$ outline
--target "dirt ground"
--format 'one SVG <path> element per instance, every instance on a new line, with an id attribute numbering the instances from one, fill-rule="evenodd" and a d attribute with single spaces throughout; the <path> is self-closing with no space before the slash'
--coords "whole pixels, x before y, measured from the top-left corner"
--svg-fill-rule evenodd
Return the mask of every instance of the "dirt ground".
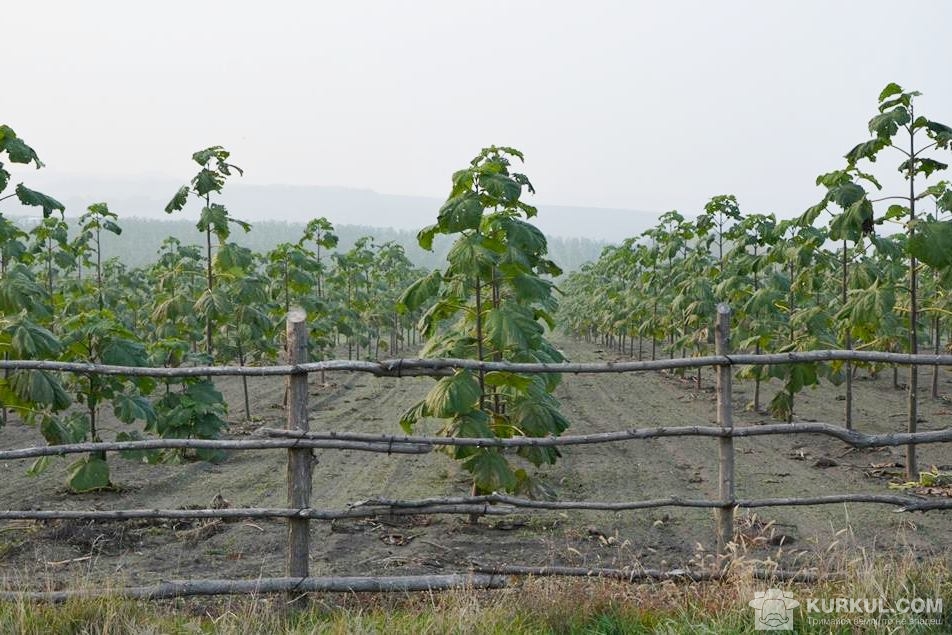
<path id="1" fill-rule="evenodd" d="M 466 570 L 473 562 L 535 565 L 693 567 L 708 559 L 714 544 L 713 511 L 666 508 L 622 513 L 550 512 L 483 518 L 475 525 L 458 516 L 411 517 L 312 523 L 312 574 L 441 573 Z M 6 586 L 39 588 L 117 580 L 138 584 L 170 579 L 283 576 L 286 529 L 284 521 L 0 522 L 0 574 Z M 38 478 L 25 475 L 31 461 L 0 462 L 0 507 L 11 509 L 95 509 L 207 507 L 218 493 L 234 506 L 284 507 L 286 451 L 233 452 L 221 464 L 144 465 L 109 456 L 116 491 L 71 496 L 63 486 L 68 459 L 59 459 Z M 921 558 L 949 557 L 949 512 L 899 513 L 884 505 L 851 504 L 793 508 L 768 508 L 738 515 L 739 554 L 752 560 L 774 559 L 790 567 L 828 566 L 835 557 L 878 559 L 902 552 Z M 686 437 L 567 447 L 558 465 L 537 471 L 563 500 L 625 501 L 676 495 L 687 498 L 717 497 L 717 440 Z M 845 492 L 887 492 L 890 479 L 899 481 L 904 448 L 856 450 L 826 436 L 759 437 L 737 440 L 737 497 L 774 497 Z M 712 370 L 705 370 L 701 392 L 687 379 L 656 372 L 566 376 L 557 394 L 576 434 L 660 425 L 710 424 L 716 421 Z M 443 452 L 404 456 L 320 450 L 314 476 L 312 506 L 334 510 L 371 497 L 412 498 L 469 493 L 466 474 Z M 323 385 L 311 377 L 311 430 L 397 432 L 400 413 L 427 392 L 431 378 L 392 379 L 337 372 Z M 889 370 L 871 380 L 863 370 L 855 383 L 856 429 L 867 432 L 897 431 L 904 427 L 905 393 L 894 389 Z M 232 406 L 231 437 L 241 437 L 260 425 L 283 426 L 281 379 L 251 379 L 253 422 L 241 422 L 240 382 L 229 379 L 218 383 Z M 826 386 L 798 395 L 796 421 L 842 421 L 842 389 Z M 952 405 L 928 398 L 928 370 L 922 370 L 921 430 L 947 428 Z M 39 431 L 15 421 L 0 431 L 0 447 L 12 448 L 43 444 Z M 734 380 L 735 426 L 771 423 L 767 416 L 745 410 L 753 386 Z M 561 341 L 568 358 L 578 362 L 621 358 L 583 342 Z M 920 465 L 952 469 L 948 445 L 920 446 Z M 942 375 L 941 392 L 952 393 L 950 376 Z M 777 386 L 764 387 L 765 398 L 771 397 Z M 122 430 L 124 424 L 112 421 L 112 433 Z"/>

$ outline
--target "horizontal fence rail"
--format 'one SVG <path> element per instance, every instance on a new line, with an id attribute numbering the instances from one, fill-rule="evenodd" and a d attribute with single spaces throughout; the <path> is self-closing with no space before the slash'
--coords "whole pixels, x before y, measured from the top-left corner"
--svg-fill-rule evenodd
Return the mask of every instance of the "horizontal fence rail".
<path id="1" fill-rule="evenodd" d="M 0 510 L 0 520 L 91 520 L 100 521 L 146 519 L 230 519 L 253 518 L 329 520 L 370 518 L 386 515 L 451 514 L 507 515 L 513 512 L 511 508 L 493 506 L 484 501 L 476 501 L 471 504 L 440 504 L 420 506 L 411 505 L 404 508 L 392 505 L 382 505 L 352 508 L 343 510 L 329 510 L 309 508 L 260 508 L 148 509 L 104 510 Z"/>
<path id="2" fill-rule="evenodd" d="M 101 451 L 143 451 L 165 449 L 245 450 L 302 448 L 348 450 L 393 454 L 427 454 L 437 446 L 500 447 L 500 448 L 570 446 L 657 438 L 695 436 L 740 438 L 771 435 L 816 434 L 834 437 L 853 447 L 864 448 L 952 442 L 952 428 L 926 432 L 867 434 L 825 423 L 776 424 L 726 429 L 714 426 L 670 426 L 647 428 L 633 428 L 614 432 L 564 436 L 495 438 L 422 436 L 409 436 L 363 433 L 306 433 L 290 430 L 262 428 L 256 432 L 272 439 L 155 439 L 115 442 L 90 442 L 0 450 L 0 461 Z"/>
<path id="3" fill-rule="evenodd" d="M 0 450 L 0 461 L 90 452 L 174 449 L 261 450 L 288 450 L 288 506 L 279 508 L 72 510 L 0 510 L 0 520 L 73 520 L 120 521 L 135 519 L 218 519 L 267 518 L 286 521 L 288 528 L 287 576 L 254 580 L 184 580 L 143 587 L 44 592 L 0 591 L 0 599 L 32 599 L 54 601 L 111 594 L 146 599 L 231 593 L 285 593 L 289 604 L 300 607 L 307 592 L 410 591 L 461 588 L 497 588 L 507 585 L 510 575 L 560 575 L 606 577 L 624 580 L 715 580 L 730 574 L 730 567 L 714 571 L 555 567 L 474 564 L 470 573 L 418 576 L 317 577 L 309 576 L 309 522 L 387 516 L 429 514 L 503 515 L 557 510 L 628 511 L 665 507 L 713 509 L 717 516 L 718 551 L 722 553 L 733 536 L 734 510 L 748 508 L 862 503 L 891 505 L 898 512 L 952 509 L 952 499 L 902 494 L 864 493 L 754 499 L 736 497 L 733 439 L 768 435 L 813 434 L 836 438 L 856 449 L 952 442 L 952 428 L 925 432 L 866 434 L 831 424 L 817 422 L 736 427 L 732 423 L 730 366 L 846 361 L 923 366 L 952 366 L 952 355 L 919 355 L 849 350 L 831 350 L 767 354 L 728 354 L 729 308 L 719 304 L 717 356 L 645 361 L 547 364 L 459 359 L 394 359 L 375 362 L 343 360 L 307 362 L 306 329 L 303 312 L 292 311 L 288 318 L 289 364 L 257 367 L 240 366 L 153 368 L 31 360 L 0 360 L 0 369 L 171 378 L 205 376 L 285 376 L 288 382 L 287 429 L 260 428 L 251 439 L 152 439 L 135 441 L 82 443 Z M 700 367 L 717 366 L 717 425 L 633 427 L 612 432 L 554 437 L 466 438 L 358 433 L 312 432 L 308 430 L 307 383 L 309 373 L 324 371 L 364 372 L 383 377 L 444 376 L 458 369 L 523 373 L 618 373 Z M 374 498 L 351 503 L 345 510 L 311 508 L 313 448 L 395 454 L 425 454 L 440 446 L 512 448 L 566 446 L 690 436 L 719 439 L 718 492 L 716 500 L 669 497 L 635 501 L 565 501 L 535 500 L 497 493 L 477 496 L 454 496 L 406 500 Z M 836 578 L 836 574 L 816 574 L 755 569 L 746 571 L 758 579 L 811 581 Z"/>
<path id="4" fill-rule="evenodd" d="M 348 450 L 396 454 L 424 454 L 432 451 L 432 445 L 419 445 L 400 443 L 380 443 L 357 441 L 283 438 L 285 439 L 152 439 L 133 441 L 111 442 L 90 442 L 23 448 L 11 450 L 0 450 L 0 460 L 8 460 L 102 451 L 142 451 L 166 449 L 193 449 L 238 450 L 306 448 Z"/>
<path id="5" fill-rule="evenodd" d="M 85 589 L 44 592 L 22 592 L 0 591 L 0 600 L 38 600 L 50 602 L 62 602 L 78 598 L 94 598 L 108 595 L 132 599 L 154 600 L 187 596 L 201 596 L 244 593 L 255 594 L 284 592 L 294 594 L 302 594 L 310 592 L 407 592 L 471 588 L 492 589 L 507 586 L 507 579 L 502 575 L 473 573 L 421 576 L 368 576 L 259 578 L 254 580 L 240 580 L 218 579 L 170 581 L 150 586 L 109 589 Z"/>
<path id="6" fill-rule="evenodd" d="M 884 504 L 897 507 L 896 512 L 924 511 L 952 509 L 952 499 L 930 498 L 905 495 L 856 493 L 806 497 L 789 497 L 727 500 L 687 499 L 675 496 L 647 500 L 612 502 L 586 501 L 545 501 L 498 494 L 463 497 L 448 497 L 413 500 L 375 499 L 355 503 L 347 510 L 328 510 L 309 508 L 148 509 L 114 510 L 0 510 L 0 520 L 48 520 L 63 519 L 104 521 L 137 519 L 292 518 L 315 520 L 335 520 L 388 516 L 430 514 L 489 515 L 506 516 L 521 510 L 525 512 L 563 510 L 609 511 L 618 512 L 670 507 L 693 508 L 749 508 L 826 505 L 848 503 Z"/>
<path id="7" fill-rule="evenodd" d="M 411 358 L 376 361 L 334 360 L 285 365 L 253 366 L 137 367 L 37 360 L 0 360 L 0 370 L 39 370 L 88 374 L 139 376 L 166 378 L 206 376 L 286 376 L 325 371 L 352 371 L 392 377 L 439 374 L 451 369 L 503 371 L 518 373 L 548 373 L 589 374 L 631 372 L 715 366 L 768 365 L 840 361 L 864 362 L 897 365 L 932 366 L 952 366 L 952 355 L 916 354 L 833 349 L 828 350 L 767 354 L 746 354 L 714 355 L 661 360 L 615 362 L 570 363 L 522 363 L 451 358 L 433 359 Z"/>
<path id="8" fill-rule="evenodd" d="M 946 442 L 952 442 L 952 428 L 925 432 L 903 433 L 866 434 L 827 423 L 810 422 L 808 423 L 774 424 L 726 429 L 714 426 L 669 426 L 646 428 L 632 428 L 625 430 L 584 435 L 566 435 L 562 436 L 494 438 L 382 435 L 363 433 L 314 433 L 300 434 L 293 431 L 263 428 L 258 432 L 271 436 L 327 441 L 336 440 L 383 444 L 395 447 L 401 444 L 422 447 L 429 446 L 522 447 L 580 445 L 653 438 L 693 436 L 714 437 L 749 437 L 769 435 L 808 434 L 819 434 L 835 437 L 854 447 L 862 448 L 896 446 L 911 443 L 922 444 Z"/>
<path id="9" fill-rule="evenodd" d="M 780 570 L 756 568 L 740 571 L 694 571 L 680 568 L 667 570 L 632 568 L 620 569 L 600 567 L 586 567 L 499 565 L 490 566 L 474 563 L 471 573 L 415 576 L 343 576 L 295 578 L 291 577 L 238 580 L 219 579 L 168 581 L 156 585 L 110 589 L 84 589 L 42 592 L 22 592 L 0 591 L 0 600 L 37 600 L 49 602 L 63 602 L 79 598 L 95 598 L 109 595 L 132 599 L 158 600 L 178 597 L 245 593 L 256 594 L 285 592 L 296 593 L 321 592 L 404 592 L 461 589 L 498 589 L 510 586 L 510 576 L 563 576 L 613 579 L 630 582 L 647 581 L 716 581 L 737 573 L 759 580 L 809 583 L 843 578 L 842 574 L 830 573 L 820 574 L 808 571 L 787 572 Z"/>
<path id="10" fill-rule="evenodd" d="M 481 565 L 477 564 L 473 566 L 473 572 L 500 575 L 562 576 L 611 578 L 631 582 L 646 580 L 664 581 L 669 580 L 713 581 L 723 579 L 729 575 L 731 571 L 693 571 L 686 569 L 672 569 L 668 570 L 623 568 L 547 566 L 538 567 L 515 565 Z M 754 568 L 747 572 L 752 578 L 760 580 L 783 581 L 807 583 L 829 580 L 843 579 L 842 575 L 833 573 L 821 575 L 806 571 L 789 572 L 778 570 Z"/>

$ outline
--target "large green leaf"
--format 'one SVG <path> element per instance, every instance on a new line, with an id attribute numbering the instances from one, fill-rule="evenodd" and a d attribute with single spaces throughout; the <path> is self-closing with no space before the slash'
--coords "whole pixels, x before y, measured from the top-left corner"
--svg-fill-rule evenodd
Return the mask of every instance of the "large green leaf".
<path id="1" fill-rule="evenodd" d="M 77 443 L 85 440 L 90 428 L 89 416 L 82 412 L 74 412 L 67 415 L 60 415 L 48 413 L 44 413 L 40 419 L 40 432 L 49 445 L 57 445 Z"/>
<path id="2" fill-rule="evenodd" d="M 474 230 L 479 227 L 484 209 L 479 197 L 475 193 L 467 192 L 457 197 L 452 198 L 445 203 L 439 211 L 437 225 L 442 233 L 455 233 L 467 230 Z"/>
<path id="3" fill-rule="evenodd" d="M 114 413 L 118 419 L 124 423 L 131 423 L 136 420 L 140 420 L 144 421 L 148 424 L 153 424 L 156 418 L 156 414 L 150 401 L 140 395 L 129 395 L 121 392 L 116 394 L 112 401 Z"/>
<path id="4" fill-rule="evenodd" d="M 247 271 L 251 269 L 254 259 L 254 254 L 250 249 L 231 242 L 222 246 L 215 255 L 214 262 L 216 268 L 221 271 L 226 271 L 231 270 L 239 274 Z"/>
<path id="5" fill-rule="evenodd" d="M 435 297 L 442 283 L 442 276 L 440 270 L 436 269 L 427 275 L 420 278 L 411 284 L 403 293 L 400 297 L 397 304 L 398 309 L 404 312 L 408 311 L 413 312 L 419 309 L 434 297 Z"/>
<path id="6" fill-rule="evenodd" d="M 503 205 L 508 205 L 513 203 L 519 199 L 521 192 L 521 185 L 508 175 L 495 173 L 479 175 L 479 184 L 486 192 L 489 196 L 498 201 Z"/>
<path id="7" fill-rule="evenodd" d="M 830 195 L 828 193 L 819 203 L 807 209 L 797 220 L 798 224 L 805 226 L 812 226 L 820 214 L 828 208 Z"/>
<path id="8" fill-rule="evenodd" d="M 452 276 L 458 273 L 469 275 L 473 275 L 486 270 L 496 264 L 499 258 L 498 254 L 490 240 L 479 234 L 472 233 L 460 236 L 454 243 L 447 255 L 447 259 L 451 265 L 449 272 Z"/>
<path id="9" fill-rule="evenodd" d="M 882 113 L 873 117 L 869 122 L 869 130 L 878 137 L 886 139 L 890 138 L 898 132 L 899 127 L 908 124 L 911 120 L 908 110 L 903 106 L 898 106 L 893 109 Z"/>
<path id="10" fill-rule="evenodd" d="M 111 338 L 102 345 L 101 356 L 103 363 L 111 365 L 140 367 L 148 364 L 148 357 L 144 345 L 138 342 L 122 338 Z"/>
<path id="11" fill-rule="evenodd" d="M 48 315 L 49 311 L 43 299 L 45 294 L 43 287 L 37 283 L 28 267 L 20 263 L 16 263 L 8 268 L 4 275 L 0 277 L 0 311 L 8 315 L 17 313 L 24 310 L 35 316 Z"/>
<path id="12" fill-rule="evenodd" d="M 224 178 L 218 173 L 204 167 L 193 180 L 193 186 L 197 194 L 203 197 L 212 192 L 221 192 L 224 185 Z"/>
<path id="13" fill-rule="evenodd" d="M 879 101 L 882 102 L 894 95 L 902 93 L 902 89 L 901 86 L 894 82 L 890 82 L 881 92 L 878 98 Z"/>
<path id="14" fill-rule="evenodd" d="M 866 194 L 865 188 L 853 182 L 846 182 L 832 188 L 830 193 L 833 201 L 842 208 L 847 208 L 863 198 Z"/>
<path id="15" fill-rule="evenodd" d="M 515 299 L 521 303 L 530 304 L 538 303 L 546 307 L 554 308 L 554 300 L 552 290 L 554 287 L 553 283 L 536 275 L 527 273 L 519 273 L 512 276 L 508 281 L 515 293 Z"/>
<path id="16" fill-rule="evenodd" d="M 36 476 L 43 473 L 48 467 L 53 457 L 49 456 L 43 456 L 36 459 L 27 470 L 26 474 L 29 476 Z"/>
<path id="17" fill-rule="evenodd" d="M 196 226 L 200 231 L 205 231 L 209 230 L 216 236 L 222 244 L 230 236 L 230 230 L 228 224 L 229 219 L 227 210 L 222 204 L 213 203 L 203 208 L 200 217 L 199 221 Z"/>
<path id="18" fill-rule="evenodd" d="M 420 420 L 431 415 L 425 401 L 420 401 L 406 410 L 400 418 L 399 423 L 407 434 L 411 433 L 415 424 Z"/>
<path id="19" fill-rule="evenodd" d="M 545 253 L 547 249 L 547 242 L 544 234 L 535 226 L 527 222 L 515 218 L 501 217 L 498 222 L 505 233 L 507 243 L 510 249 L 515 249 L 531 255 L 540 255 Z"/>
<path id="20" fill-rule="evenodd" d="M 521 391 L 527 389 L 532 382 L 531 378 L 509 372 L 501 371 L 490 371 L 484 375 L 484 381 L 486 385 L 500 387 L 507 386 Z"/>
<path id="21" fill-rule="evenodd" d="M 486 493 L 511 491 L 517 486 L 517 479 L 507 460 L 498 449 L 481 448 L 463 462 L 463 467 L 473 474 L 475 486 L 477 493 Z"/>
<path id="22" fill-rule="evenodd" d="M 216 407 L 220 406 L 225 402 L 222 393 L 218 391 L 213 382 L 206 380 L 202 380 L 189 384 L 184 394 L 196 403 L 208 407 L 214 406 Z"/>
<path id="23" fill-rule="evenodd" d="M 58 354 L 61 348 L 60 342 L 49 330 L 24 319 L 17 322 L 12 328 L 11 349 L 14 355 L 21 359 L 40 359 L 52 357 Z"/>
<path id="24" fill-rule="evenodd" d="M 425 397 L 426 409 L 435 417 L 444 418 L 466 413 L 479 408 L 479 401 L 481 393 L 479 383 L 469 370 L 457 370 L 452 376 L 441 378 Z"/>
<path id="25" fill-rule="evenodd" d="M 17 135 L 8 125 L 0 125 L 0 152 L 6 151 L 11 162 L 16 163 L 25 164 L 33 162 L 37 168 L 43 167 L 43 163 L 39 159 L 35 151 L 21 139 Z"/>
<path id="26" fill-rule="evenodd" d="M 110 487 L 109 467 L 105 460 L 97 457 L 86 457 L 71 464 L 68 469 L 67 484 L 72 491 L 79 493 L 89 492 Z"/>
<path id="27" fill-rule="evenodd" d="M 189 191 L 189 186 L 181 186 L 169 203 L 166 206 L 164 210 L 167 213 L 171 213 L 183 209 L 187 202 Z"/>
<path id="28" fill-rule="evenodd" d="M 18 199 L 24 205 L 42 207 L 44 217 L 50 216 L 53 211 L 65 212 L 65 206 L 54 198 L 26 187 L 22 183 L 17 186 L 15 191 Z"/>
<path id="29" fill-rule="evenodd" d="M 432 246 L 435 236 L 439 231 L 439 227 L 436 225 L 431 225 L 422 229 L 417 235 L 418 244 L 425 250 L 432 251 Z"/>
<path id="30" fill-rule="evenodd" d="M 440 431 L 441 435 L 468 438 L 495 438 L 493 430 L 490 426 L 490 416 L 482 410 L 473 410 L 467 413 L 455 416 L 450 425 Z M 478 452 L 478 448 L 471 446 L 452 446 L 445 449 L 454 459 L 464 459 Z"/>
<path id="31" fill-rule="evenodd" d="M 205 317 L 216 317 L 224 315 L 230 312 L 233 307 L 232 299 L 226 288 L 220 286 L 213 289 L 205 289 L 193 306 L 193 309 L 198 316 Z"/>
<path id="32" fill-rule="evenodd" d="M 884 148 L 888 146 L 888 141 L 878 137 L 875 139 L 858 144 L 847 153 L 844 157 L 851 163 L 855 163 L 862 159 L 866 159 L 871 161 L 875 161 L 878 153 Z"/>
<path id="33" fill-rule="evenodd" d="M 453 186 L 449 198 L 454 198 L 462 194 L 471 190 L 474 182 L 475 174 L 474 170 L 470 169 L 464 169 L 456 172 L 452 175 L 452 179 Z"/>
<path id="34" fill-rule="evenodd" d="M 834 218 L 830 225 L 830 239 L 838 241 L 844 239 L 858 241 L 862 236 L 873 232 L 873 219 L 874 210 L 871 202 L 865 198 L 860 198 Z"/>
<path id="35" fill-rule="evenodd" d="M 472 410 L 466 413 L 458 415 L 454 418 L 455 432 L 457 437 L 471 438 L 492 438 L 495 436 L 489 424 L 490 420 L 489 415 L 485 412 L 481 410 Z"/>
<path id="36" fill-rule="evenodd" d="M 54 374 L 45 371 L 33 370 L 14 370 L 7 379 L 9 386 L 18 399 L 24 402 L 29 403 L 48 405 L 55 410 L 61 410 L 67 408 L 72 402 L 70 397 Z"/>
<path id="37" fill-rule="evenodd" d="M 934 139 L 938 148 L 947 149 L 952 141 L 952 128 L 944 124 L 933 121 L 927 121 L 926 126 L 929 131 L 930 137 Z"/>
<path id="38" fill-rule="evenodd" d="M 543 333 L 543 328 L 534 318 L 532 311 L 524 307 L 507 303 L 488 311 L 485 320 L 485 335 L 497 350 L 504 351 L 519 351 L 532 349 L 537 337 Z"/>
<path id="39" fill-rule="evenodd" d="M 909 242 L 909 250 L 912 255 L 929 266 L 939 269 L 943 269 L 952 265 L 952 221 L 924 221 L 916 224 L 916 232 Z"/>
<path id="40" fill-rule="evenodd" d="M 900 172 L 907 173 L 911 166 L 916 174 L 924 174 L 927 178 L 935 172 L 944 170 L 948 168 L 948 164 L 929 158 L 918 158 L 905 161 L 898 167 Z"/>

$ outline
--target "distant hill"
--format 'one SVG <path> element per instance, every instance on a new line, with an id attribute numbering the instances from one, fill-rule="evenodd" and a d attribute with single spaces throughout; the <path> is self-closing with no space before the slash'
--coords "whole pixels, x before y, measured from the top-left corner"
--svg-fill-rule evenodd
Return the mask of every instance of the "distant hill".
<path id="1" fill-rule="evenodd" d="M 335 224 L 390 228 L 415 232 L 434 221 L 442 200 L 437 198 L 381 194 L 370 190 L 320 186 L 254 185 L 243 184 L 240 178 L 227 183 L 223 200 L 235 217 L 253 222 L 268 221 L 305 222 L 313 217 L 325 216 Z M 138 178 L 99 178 L 53 175 L 44 170 L 29 175 L 27 185 L 54 196 L 67 206 L 67 216 L 79 216 L 91 203 L 105 201 L 121 217 L 139 217 L 145 219 L 170 218 L 162 211 L 177 189 L 186 182 L 160 177 Z M 547 235 L 615 242 L 639 234 L 657 221 L 657 214 L 633 210 L 538 204 L 540 212 L 533 222 Z M 14 214 L 32 214 L 36 212 L 5 201 L 2 211 Z M 185 209 L 184 218 L 196 218 L 200 208 L 194 204 Z"/>

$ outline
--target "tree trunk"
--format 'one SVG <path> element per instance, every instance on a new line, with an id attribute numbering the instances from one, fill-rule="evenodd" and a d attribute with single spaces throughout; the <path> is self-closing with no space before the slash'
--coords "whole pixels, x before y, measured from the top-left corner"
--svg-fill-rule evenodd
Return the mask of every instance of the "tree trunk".
<path id="1" fill-rule="evenodd" d="M 762 367 L 757 369 L 757 374 L 755 380 L 754 391 L 753 408 L 755 413 L 760 413 L 760 398 L 761 384 L 760 371 Z M 755 345 L 755 354 L 761 354 L 761 349 L 760 344 L 758 341 Z"/>
<path id="2" fill-rule="evenodd" d="M 917 259 L 910 254 L 909 277 L 910 301 L 909 323 L 910 331 L 909 339 L 910 347 L 910 353 L 914 355 L 918 353 L 918 294 Z M 918 403 L 917 399 L 918 381 L 918 366 L 910 365 L 909 370 L 907 432 L 916 433 L 918 425 Z M 910 221 L 908 225 L 909 240 L 914 239 L 916 218 L 915 209 L 915 164 L 912 158 L 915 157 L 914 129 L 910 129 L 910 156 L 907 173 L 909 184 L 909 211 Z M 906 446 L 906 475 L 908 481 L 915 481 L 919 478 L 915 443 Z M 913 109 L 910 105 L 910 120 L 915 121 Z"/>
<path id="3" fill-rule="evenodd" d="M 940 354 L 941 347 L 940 344 L 941 334 L 940 325 L 940 318 L 937 313 L 933 319 L 933 353 L 936 355 Z M 937 364 L 932 370 L 931 395 L 933 399 L 938 399 L 939 395 L 939 380 L 940 368 Z"/>
<path id="4" fill-rule="evenodd" d="M 845 427 L 849 430 L 853 429 L 852 410 L 853 393 L 852 388 L 853 377 L 851 361 L 847 361 L 845 366 L 846 370 L 845 403 Z M 841 302 L 845 308 L 848 298 L 848 257 L 847 242 L 844 237 L 842 251 L 842 276 L 841 287 L 842 293 Z M 851 350 L 852 345 L 851 340 L 850 325 L 847 324 L 845 332 L 845 346 L 847 350 Z"/>
<path id="5" fill-rule="evenodd" d="M 206 231 L 207 265 L 207 289 L 212 292 L 214 279 L 213 280 L 212 259 L 211 230 L 209 227 Z M 206 316 L 206 352 L 209 358 L 213 360 L 213 328 L 211 316 L 210 314 Z"/>
<path id="6" fill-rule="evenodd" d="M 246 374 L 241 376 L 242 382 L 245 416 L 246 421 L 251 421 L 250 408 L 250 402 L 247 378 Z M 245 358 L 240 338 L 239 336 L 236 340 L 239 366 L 244 366 L 245 362 Z M 287 398 L 287 391 L 285 391 L 285 401 Z"/>

